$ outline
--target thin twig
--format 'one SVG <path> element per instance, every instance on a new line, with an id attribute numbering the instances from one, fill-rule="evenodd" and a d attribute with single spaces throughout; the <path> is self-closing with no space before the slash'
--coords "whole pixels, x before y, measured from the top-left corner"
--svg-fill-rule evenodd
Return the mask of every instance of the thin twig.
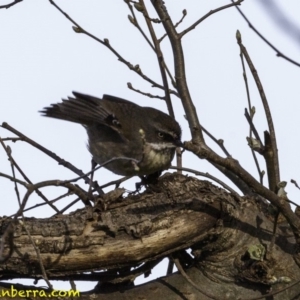
<path id="1" fill-rule="evenodd" d="M 79 197 L 83 202 L 84 203 L 88 203 L 89 199 L 88 198 L 87 193 L 77 186 L 72 184 L 71 183 L 58 180 L 49 180 L 47 181 L 39 182 L 39 183 L 31 185 L 29 185 L 28 189 L 22 200 L 21 205 L 19 209 L 14 216 L 14 221 L 16 222 L 17 221 L 19 216 L 21 216 L 23 212 L 29 198 L 32 193 L 38 189 L 41 188 L 49 186 L 55 186 L 55 187 L 59 186 L 64 187 L 71 191 Z"/>
<path id="2" fill-rule="evenodd" d="M 82 33 L 86 35 L 100 43 L 105 46 L 117 57 L 119 61 L 125 64 L 129 69 L 133 71 L 139 75 L 145 80 L 152 84 L 152 86 L 164 90 L 164 87 L 151 79 L 144 74 L 143 73 L 138 65 L 133 66 L 132 64 L 127 61 L 111 46 L 109 41 L 108 39 L 104 39 L 102 40 L 98 38 L 84 29 L 76 22 L 66 13 L 52 0 L 49 0 L 50 3 L 67 18 L 70 22 L 74 24 L 73 30 L 77 33 Z M 180 97 L 179 96 L 177 92 L 173 90 L 169 90 L 169 93 L 173 94 L 178 97 Z"/>
<path id="3" fill-rule="evenodd" d="M 129 19 L 132 24 L 138 29 L 149 45 L 154 52 L 155 52 L 155 49 L 153 45 L 141 27 L 138 22 L 138 19 L 137 19 L 133 8 L 129 1 L 124 1 L 126 2 L 128 7 L 131 12 L 132 16 L 132 20 L 130 17 Z"/>
<path id="4" fill-rule="evenodd" d="M 269 130 L 270 133 L 267 142 L 265 138 L 265 143 L 266 151 L 264 152 L 264 156 L 267 163 L 267 169 L 269 182 L 269 186 L 270 190 L 276 193 L 277 191 L 277 185 L 280 181 L 280 175 L 278 155 L 277 145 L 275 131 L 271 113 L 267 99 L 262 85 L 256 69 L 255 68 L 245 46 L 242 44 L 242 40 L 241 35 L 239 31 L 237 31 L 236 38 L 242 52 L 247 62 L 258 89 L 264 109 Z"/>
<path id="5" fill-rule="evenodd" d="M 259 135 L 253 123 L 253 117 L 250 116 L 246 108 L 245 110 L 245 114 L 244 114 L 249 124 L 249 136 L 250 142 L 249 140 L 249 145 L 255 164 L 258 171 L 259 176 L 260 180 L 260 183 L 263 184 L 263 179 L 264 173 L 265 172 L 261 171 L 258 160 L 256 154 L 256 152 L 260 153 L 262 156 L 264 153 L 265 149 L 262 143 Z M 252 144 L 251 140 L 252 138 L 252 134 L 253 132 L 255 137 L 259 142 L 260 146 L 254 149 L 251 145 Z"/>
<path id="6" fill-rule="evenodd" d="M 293 179 L 291 179 L 291 183 L 293 183 L 300 191 L 300 188 L 296 181 Z"/>
<path id="7" fill-rule="evenodd" d="M 107 187 L 112 185 L 116 185 L 117 188 L 122 182 L 123 182 L 133 177 L 131 176 L 126 176 L 124 177 L 123 177 L 117 180 L 111 181 L 105 184 L 100 186 L 101 189 L 103 189 Z"/>
<path id="8" fill-rule="evenodd" d="M 164 88 L 165 95 L 165 99 L 169 114 L 171 117 L 175 118 L 175 116 L 173 108 L 169 91 L 169 86 L 166 74 L 167 71 L 173 85 L 174 86 L 176 86 L 176 83 L 170 73 L 165 63 L 163 53 L 161 50 L 160 44 L 158 40 L 151 21 L 149 20 L 149 16 L 146 7 L 144 3 L 144 0 L 139 0 L 139 3 L 142 9 L 143 14 L 145 17 L 146 23 L 152 39 L 154 45 L 159 67 Z M 182 157 L 180 152 L 181 150 L 177 147 L 176 152 L 177 167 L 182 167 Z"/>
<path id="9" fill-rule="evenodd" d="M 257 131 L 255 125 L 254 127 L 253 121 L 247 109 L 248 108 L 245 108 L 245 112 L 244 114 L 249 124 L 250 129 L 251 133 L 253 133 L 255 137 L 259 142 L 262 146 L 263 144 Z M 262 151 L 264 150 L 263 148 Z"/>
<path id="10" fill-rule="evenodd" d="M 8 148 L 3 142 L 1 138 L 0 137 L 0 142 L 7 154 L 13 170 L 13 178 L 16 179 L 15 175 L 14 168 L 15 167 L 26 181 L 30 184 L 32 184 L 32 183 L 16 162 L 11 155 L 11 150 L 7 150 L 11 148 Z M 38 189 L 36 192 L 51 208 L 57 212 L 59 211 Z M 15 185 L 15 189 L 17 196 L 17 198 L 20 206 L 20 200 L 17 183 L 19 182 L 17 180 L 13 180 L 13 181 Z"/>
<path id="11" fill-rule="evenodd" d="M 237 197 L 240 197 L 239 194 L 225 183 L 219 179 L 210 174 L 206 172 L 206 173 L 195 170 L 188 168 L 183 167 L 179 168 L 179 167 L 172 166 L 168 168 L 170 169 L 179 170 L 189 172 L 194 174 L 198 176 L 202 176 L 213 180 L 229 191 L 234 195 Z"/>
<path id="12" fill-rule="evenodd" d="M 165 99 L 167 106 L 169 114 L 171 117 L 175 118 L 175 116 L 169 92 L 169 86 L 166 74 L 166 70 L 164 60 L 163 54 L 157 39 L 156 34 L 152 25 L 151 21 L 149 20 L 149 16 L 145 5 L 143 0 L 139 0 L 139 4 L 142 6 L 143 10 L 143 14 L 145 17 L 146 23 L 151 36 L 152 40 L 154 44 L 155 50 L 162 79 L 165 95 Z"/>
<path id="13" fill-rule="evenodd" d="M 163 96 L 155 95 L 149 94 L 151 93 L 146 93 L 134 88 L 131 83 L 128 82 L 127 84 L 128 88 L 138 93 L 148 97 L 151 98 L 156 98 L 161 100 L 165 100 L 165 97 Z"/>
<path id="14" fill-rule="evenodd" d="M 9 179 L 13 182 L 16 182 L 22 185 L 27 188 L 28 188 L 28 186 L 29 184 L 16 178 L 6 174 L 0 172 L 0 177 L 3 177 Z"/>
<path id="15" fill-rule="evenodd" d="M 170 16 L 162 0 L 150 0 L 159 17 L 169 38 L 173 52 L 175 73 L 176 87 L 180 96 L 189 125 L 193 141 L 199 148 L 206 147 L 204 140 L 203 135 L 198 117 L 195 107 L 192 101 L 187 82 L 185 70 L 185 66 L 183 50 L 181 40 L 173 24 Z"/>
<path id="16" fill-rule="evenodd" d="M 135 164 L 139 164 L 142 160 L 142 158 L 140 161 L 132 158 L 126 157 L 113 157 L 100 165 L 96 167 L 90 171 L 80 176 L 69 180 L 66 180 L 63 182 L 68 183 L 75 182 L 82 178 L 87 176 L 91 174 L 92 173 L 97 170 L 114 161 L 121 160 L 125 160 L 130 161 Z"/>
<path id="17" fill-rule="evenodd" d="M 297 62 L 285 55 L 272 44 L 256 29 L 246 16 L 239 7 L 236 6 L 236 8 L 242 16 L 246 22 L 247 22 L 249 27 L 262 39 L 265 43 L 275 51 L 277 56 L 282 58 L 299 67 L 300 67 L 300 63 Z M 232 0 L 231 0 L 232 2 L 234 1 Z"/>
<path id="18" fill-rule="evenodd" d="M 61 199 L 67 197 L 65 196 L 69 196 L 73 194 L 72 192 L 68 192 L 52 200 L 49 200 L 49 202 L 53 203 L 59 201 Z M 38 207 L 44 206 L 49 204 L 45 203 L 44 201 L 43 203 L 39 203 L 30 207 L 24 209 L 23 212 L 24 212 L 35 209 Z M 14 216 L 14 214 L 9 216 L 10 218 Z M 57 214 L 58 214 L 62 211 L 60 209 Z"/>
<path id="19" fill-rule="evenodd" d="M 207 135 L 220 147 L 227 157 L 231 157 L 230 153 L 227 150 L 224 145 L 224 141 L 221 139 L 217 139 L 207 130 L 201 125 L 201 127 L 204 133 Z"/>
<path id="20" fill-rule="evenodd" d="M 239 0 L 235 2 L 233 1 L 232 0 L 232 4 L 225 5 L 213 10 L 212 10 L 202 17 L 189 27 L 180 33 L 179 34 L 179 38 L 182 38 L 185 34 L 194 29 L 203 21 L 210 16 L 220 11 L 231 7 L 240 5 L 244 0 Z"/>
<path id="21" fill-rule="evenodd" d="M 240 55 L 242 66 L 243 72 L 243 76 L 246 90 L 248 106 L 249 111 L 253 112 L 252 111 L 252 106 L 251 102 L 250 93 L 248 82 L 245 65 L 244 61 L 244 57 L 242 51 L 240 51 Z M 262 145 L 262 143 L 254 125 L 253 122 L 254 112 L 253 114 L 252 112 L 250 117 L 246 109 L 245 114 L 247 113 L 246 117 L 249 123 L 250 128 L 249 129 L 249 136 L 251 140 L 252 138 L 252 131 L 256 137 L 256 139 L 260 141 L 260 145 Z M 255 152 L 253 148 L 251 146 L 250 149 L 257 169 L 260 179 L 260 183 L 263 184 L 263 173 L 260 168 L 258 160 Z"/>
<path id="22" fill-rule="evenodd" d="M 62 214 L 71 207 L 79 201 L 81 200 L 80 198 L 76 198 L 76 199 L 69 203 L 69 204 L 59 211 L 59 213 L 54 214 L 52 217 Z"/>
<path id="23" fill-rule="evenodd" d="M 0 8 L 1 9 L 5 8 L 6 9 L 7 9 L 17 4 L 18 3 L 24 1 L 22 0 L 16 0 L 10 3 L 5 5 L 1 5 Z"/>
<path id="24" fill-rule="evenodd" d="M 13 137 L 15 138 L 9 137 L 5 138 L 2 138 L 2 141 L 9 141 L 14 142 L 14 143 L 18 141 L 22 141 L 22 139 L 21 138 L 17 138 Z"/>
<path id="25" fill-rule="evenodd" d="M 177 26 L 182 23 L 187 14 L 187 12 L 185 8 L 182 12 L 183 16 L 182 17 L 174 26 L 175 28 L 179 27 Z M 158 39 L 158 42 L 161 43 L 163 39 L 167 36 L 166 32 L 162 37 Z"/>
<path id="26" fill-rule="evenodd" d="M 85 183 L 90 184 L 90 181 L 88 177 L 84 176 L 84 173 L 69 162 L 61 158 L 57 155 L 39 144 L 34 141 L 15 129 L 5 122 L 3 122 L 1 126 L 2 127 L 10 131 L 20 137 L 22 141 L 24 141 L 43 152 L 44 153 L 50 157 L 58 162 L 58 164 L 63 166 L 69 169 L 75 173 L 76 174 L 80 176 L 84 179 Z M 93 183 L 93 188 L 95 184 L 96 186 L 96 182 Z"/>

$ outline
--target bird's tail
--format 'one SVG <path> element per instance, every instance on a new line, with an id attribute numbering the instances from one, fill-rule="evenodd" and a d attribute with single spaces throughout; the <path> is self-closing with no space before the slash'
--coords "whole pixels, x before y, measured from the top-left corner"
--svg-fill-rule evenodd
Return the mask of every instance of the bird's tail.
<path id="1" fill-rule="evenodd" d="M 61 103 L 53 104 L 52 103 L 50 107 L 46 107 L 42 110 L 40 112 L 43 116 L 65 120 L 85 125 L 89 125 L 100 121 L 104 119 L 107 113 L 100 104 L 102 100 L 98 98 L 82 94 L 76 92 L 72 92 L 75 97 L 68 97 L 68 99 L 63 99 Z"/>

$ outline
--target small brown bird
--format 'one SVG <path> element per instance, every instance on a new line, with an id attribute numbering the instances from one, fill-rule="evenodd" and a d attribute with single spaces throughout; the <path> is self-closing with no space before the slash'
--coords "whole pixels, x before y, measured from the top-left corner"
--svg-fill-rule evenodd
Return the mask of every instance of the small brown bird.
<path id="1" fill-rule="evenodd" d="M 54 104 L 45 108 L 40 112 L 45 116 L 60 119 L 82 124 L 87 129 L 89 150 L 93 157 L 94 162 L 98 163 L 116 174 L 128 176 L 139 175 L 139 176 L 148 175 L 167 169 L 170 165 L 174 155 L 176 147 L 182 146 L 181 139 L 181 129 L 178 123 L 170 116 L 156 109 L 149 107 L 142 107 L 129 101 L 116 97 L 108 95 L 104 95 L 102 99 L 76 92 L 73 92 L 74 97 L 70 97 L 60 103 Z"/>

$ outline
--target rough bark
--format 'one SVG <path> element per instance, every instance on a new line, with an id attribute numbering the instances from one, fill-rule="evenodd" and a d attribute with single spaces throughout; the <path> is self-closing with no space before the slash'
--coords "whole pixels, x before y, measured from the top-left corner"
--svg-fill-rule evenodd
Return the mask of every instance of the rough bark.
<path id="1" fill-rule="evenodd" d="M 122 270 L 127 282 L 132 282 L 138 274 L 129 268 L 138 267 L 142 263 L 148 263 L 172 254 L 175 257 L 179 257 L 182 250 L 191 248 L 194 256 L 192 265 L 179 259 L 184 267 L 188 266 L 187 273 L 201 290 L 220 299 L 234 299 L 258 296 L 284 287 L 288 283 L 275 283 L 281 278 L 288 278 L 293 282 L 300 278 L 300 272 L 293 259 L 295 244 L 287 223 L 281 223 L 277 231 L 275 246 L 270 249 L 270 243 L 272 238 L 273 224 L 267 205 L 250 198 L 238 198 L 208 182 L 173 173 L 164 175 L 155 186 L 149 187 L 144 193 L 122 197 L 122 190 L 116 190 L 104 199 L 99 198 L 94 207 L 80 210 L 68 215 L 63 215 L 48 219 L 27 218 L 23 220 L 24 224 L 19 223 L 14 225 L 13 252 L 9 259 L 0 265 L 0 275 L 2 279 L 19 278 L 42 278 L 40 264 L 33 246 L 23 226 L 26 226 L 38 249 L 49 279 L 79 279 L 79 272 L 111 270 L 111 277 L 108 272 L 103 276 L 95 276 L 94 280 L 101 281 L 103 289 L 98 284 L 99 299 L 137 299 L 137 295 L 149 299 L 160 297 L 164 299 L 208 299 L 187 282 L 180 274 L 174 274 L 139 287 L 119 287 L 115 285 L 122 281 L 122 276 L 116 276 L 116 270 Z M 275 297 L 275 299 L 298 299 L 292 297 L 300 297 L 300 289 L 299 285 Z M 4 217 L 1 221 L 1 234 L 11 224 L 11 220 Z M 105 283 L 114 284 L 114 291 L 121 288 L 122 292 L 108 292 Z M 11 245 L 7 237 L 4 253 L 8 253 Z M 108 205 L 107 210 L 102 209 Z"/>

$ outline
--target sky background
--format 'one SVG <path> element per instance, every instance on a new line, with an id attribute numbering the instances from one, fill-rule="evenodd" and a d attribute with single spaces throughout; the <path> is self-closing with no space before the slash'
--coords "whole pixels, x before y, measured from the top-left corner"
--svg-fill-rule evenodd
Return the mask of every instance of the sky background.
<path id="1" fill-rule="evenodd" d="M 83 34 L 77 34 L 72 29 L 72 25 L 48 0 L 25 0 L 9 9 L 0 9 L 0 123 L 5 122 L 85 172 L 90 170 L 90 155 L 86 148 L 87 137 L 84 128 L 76 124 L 43 117 L 37 112 L 42 108 L 56 102 L 76 91 L 100 97 L 104 94 L 115 95 L 137 103 L 142 106 L 151 106 L 166 112 L 166 106 L 163 101 L 144 97 L 128 89 L 127 82 L 131 82 L 135 88 L 157 95 L 163 95 L 161 90 L 153 88 L 125 66 L 107 48 Z M 234 7 L 211 16 L 183 38 L 183 44 L 188 84 L 201 124 L 217 138 L 224 140 L 227 150 L 249 172 L 259 178 L 246 139 L 250 131 L 243 113 L 247 103 L 238 46 L 235 39 L 236 29 L 240 30 L 243 42 L 249 53 L 261 79 L 271 110 L 275 127 L 279 152 L 281 180 L 288 181 L 295 178 L 300 184 L 299 169 L 299 157 L 300 68 L 281 58 L 250 29 Z M 112 46 L 128 61 L 134 65 L 139 64 L 145 75 L 161 83 L 156 57 L 141 35 L 128 20 L 129 9 L 124 1 L 73 0 L 55 2 L 83 28 L 101 39 L 108 38 Z M 289 57 L 300 62 L 300 2 L 296 0 L 245 0 L 240 7 L 254 25 L 272 44 Z M 64 180 L 74 178 L 73 173 L 28 144 L 19 142 L 11 143 L 12 155 L 33 183 L 54 179 Z M 183 9 L 187 9 L 187 16 L 177 30 L 182 31 L 212 9 L 230 3 L 225 1 L 165 0 L 174 24 L 181 18 Z M 18 206 L 13 183 L 0 177 L 2 215 L 11 215 L 17 211 Z M 254 122 L 262 139 L 267 126 L 260 98 L 250 73 L 247 72 L 252 102 L 256 109 Z M 228 180 L 206 162 L 185 151 L 183 158 L 183 166 L 212 174 L 220 178 L 233 187 Z M 180 100 L 174 96 L 173 101 L 176 117 L 183 130 L 183 142 L 191 138 Z M 100 184 L 120 178 L 110 172 L 100 169 L 95 176 Z M 168 39 L 161 42 L 168 68 L 173 72 L 173 62 Z M 11 174 L 11 169 L 4 150 L 0 148 L 0 172 Z M 39 217 L 48 217 L 54 214 L 53 210 L 45 206 L 24 215 Z M 299 191 L 289 182 L 286 189 L 289 199 L 299 203 Z M 45 194 L 51 199 L 61 193 L 64 189 L 44 189 Z M 152 277 L 165 275 L 166 262 L 154 272 Z M 123 185 L 130 191 L 139 179 L 135 178 Z M 95 284 L 77 283 L 78 289 L 91 289 Z M 0 137 L 13 137 L 7 130 L 0 128 Z M 34 194 L 28 202 L 27 207 L 35 204 L 39 200 Z M 58 207 L 62 208 L 71 201 L 71 196 L 61 201 Z M 145 1 L 151 17 L 157 18 L 149 2 Z M 163 34 L 162 26 L 156 23 L 155 27 L 159 37 Z M 206 137 L 209 145 L 222 155 L 218 147 Z M 54 288 L 68 287 L 54 282 Z M 263 160 L 259 157 L 261 168 L 266 169 Z M 21 198 L 26 190 L 20 188 Z M 1 0 L 0 5 L 9 3 Z M 144 26 L 143 20 L 139 17 L 140 23 Z"/>

